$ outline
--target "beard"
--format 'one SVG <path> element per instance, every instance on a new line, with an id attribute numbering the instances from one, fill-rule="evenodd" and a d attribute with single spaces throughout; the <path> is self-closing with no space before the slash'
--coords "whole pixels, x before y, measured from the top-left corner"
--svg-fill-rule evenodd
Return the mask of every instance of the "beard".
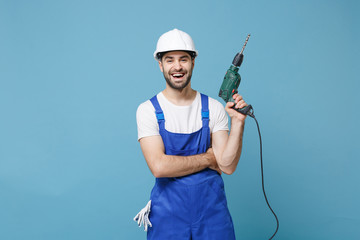
<path id="1" fill-rule="evenodd" d="M 165 79 L 168 85 L 172 88 L 177 90 L 181 90 L 185 88 L 190 82 L 191 81 L 192 73 L 190 72 L 187 77 L 185 82 L 177 84 L 177 83 L 171 81 L 171 75 L 170 75 L 167 73 L 163 73 Z"/>

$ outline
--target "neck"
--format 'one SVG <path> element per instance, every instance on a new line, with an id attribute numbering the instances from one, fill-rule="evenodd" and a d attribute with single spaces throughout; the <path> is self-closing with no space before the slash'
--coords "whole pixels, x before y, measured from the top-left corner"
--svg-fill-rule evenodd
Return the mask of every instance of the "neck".
<path id="1" fill-rule="evenodd" d="M 195 98 L 196 96 L 196 91 L 191 88 L 190 84 L 187 84 L 189 85 L 182 89 L 174 89 L 170 87 L 167 85 L 163 92 L 162 92 L 167 99 L 171 102 L 176 105 L 182 106 L 186 106 L 191 104 Z"/>

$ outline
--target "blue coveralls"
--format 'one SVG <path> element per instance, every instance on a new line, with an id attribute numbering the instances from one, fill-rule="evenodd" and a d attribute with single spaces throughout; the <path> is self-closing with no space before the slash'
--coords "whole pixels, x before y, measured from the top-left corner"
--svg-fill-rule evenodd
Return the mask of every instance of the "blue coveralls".
<path id="1" fill-rule="evenodd" d="M 223 181 L 220 175 L 215 171 L 208 168 L 199 172 L 182 177 L 168 178 L 157 178 L 155 185 L 151 193 L 151 205 L 150 220 L 153 226 L 148 230 L 147 237 L 150 240 L 230 240 L 235 239 L 233 224 L 227 205 Z M 209 111 L 208 106 L 208 96 L 201 94 L 202 114 L 202 128 L 195 132 L 188 134 L 168 132 L 165 128 L 165 121 L 163 112 L 159 104 L 156 96 L 150 99 L 155 109 L 159 127 L 159 131 L 164 143 L 166 154 L 184 156 L 199 154 L 206 152 L 210 145 Z"/>

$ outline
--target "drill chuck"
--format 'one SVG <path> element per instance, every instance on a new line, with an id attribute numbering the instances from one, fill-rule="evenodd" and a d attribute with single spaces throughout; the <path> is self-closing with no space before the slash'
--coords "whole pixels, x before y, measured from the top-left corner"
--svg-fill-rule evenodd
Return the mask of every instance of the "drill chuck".
<path id="1" fill-rule="evenodd" d="M 244 55 L 242 53 L 238 53 L 234 58 L 232 64 L 237 67 L 240 67 L 243 61 Z"/>

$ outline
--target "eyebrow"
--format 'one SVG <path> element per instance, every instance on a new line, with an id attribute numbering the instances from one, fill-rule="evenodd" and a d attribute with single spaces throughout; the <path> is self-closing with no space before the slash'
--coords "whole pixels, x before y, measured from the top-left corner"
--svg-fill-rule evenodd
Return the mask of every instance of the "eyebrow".
<path id="1" fill-rule="evenodd" d="M 179 57 L 182 59 L 185 58 L 192 58 L 187 55 L 183 55 Z M 164 60 L 165 59 L 172 59 L 175 57 L 169 56 L 165 56 Z"/>

